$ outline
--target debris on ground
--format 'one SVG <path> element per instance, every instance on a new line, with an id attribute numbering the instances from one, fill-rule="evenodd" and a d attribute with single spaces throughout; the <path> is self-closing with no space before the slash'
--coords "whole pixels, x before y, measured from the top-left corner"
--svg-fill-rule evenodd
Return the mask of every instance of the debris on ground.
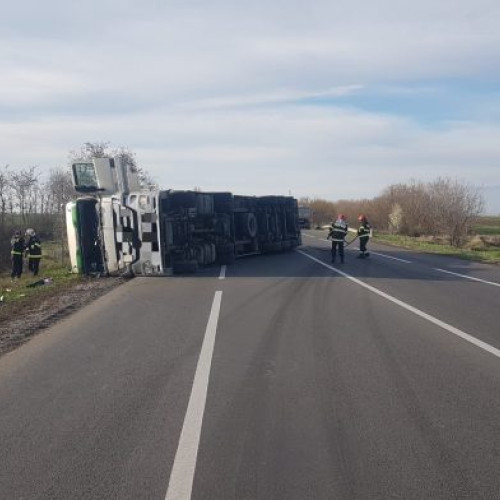
<path id="1" fill-rule="evenodd" d="M 53 283 L 53 279 L 51 278 L 44 278 L 29 284 L 25 287 L 31 288 L 39 286 L 48 285 L 52 284 Z"/>

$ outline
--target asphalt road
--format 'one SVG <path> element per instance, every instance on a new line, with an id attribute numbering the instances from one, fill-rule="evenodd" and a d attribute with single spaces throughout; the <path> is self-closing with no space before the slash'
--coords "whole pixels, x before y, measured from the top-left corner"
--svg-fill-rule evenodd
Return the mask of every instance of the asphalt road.
<path id="1" fill-rule="evenodd" d="M 322 234 L 310 231 L 300 251 L 239 260 L 225 271 L 215 267 L 193 277 L 139 278 L 125 284 L 0 359 L 0 499 L 9 499 L 338 499 L 500 499 L 500 268 L 374 245 L 369 260 L 356 259 L 356 251 L 348 248 L 345 265 L 330 265 L 329 245 Z"/>

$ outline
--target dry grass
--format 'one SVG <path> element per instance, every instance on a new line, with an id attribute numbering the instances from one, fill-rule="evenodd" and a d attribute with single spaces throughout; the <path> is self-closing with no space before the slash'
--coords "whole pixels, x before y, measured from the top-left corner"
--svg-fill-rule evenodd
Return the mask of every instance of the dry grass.
<path id="1" fill-rule="evenodd" d="M 416 238 L 383 233 L 375 233 L 375 241 L 377 241 L 418 251 L 453 256 L 469 260 L 479 261 L 491 263 L 500 263 L 500 246 L 497 246 L 498 238 L 495 236 L 475 236 L 462 248 L 456 248 L 446 243 L 446 239 L 441 237 L 420 237 Z"/>

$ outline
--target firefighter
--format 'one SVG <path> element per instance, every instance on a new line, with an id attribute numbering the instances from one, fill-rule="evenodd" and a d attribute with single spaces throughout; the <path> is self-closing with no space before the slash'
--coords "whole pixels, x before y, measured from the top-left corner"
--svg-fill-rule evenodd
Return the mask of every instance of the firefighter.
<path id="1" fill-rule="evenodd" d="M 23 269 L 23 255 L 25 244 L 24 239 L 21 235 L 20 231 L 16 230 L 11 240 L 11 254 L 12 266 L 11 279 L 13 280 L 21 277 Z"/>
<path id="2" fill-rule="evenodd" d="M 366 248 L 371 234 L 371 226 L 368 221 L 365 215 L 360 214 L 358 218 L 359 223 L 360 221 L 360 226 L 358 230 L 358 234 L 360 245 L 360 253 L 357 258 L 364 258 L 370 255 Z"/>
<path id="3" fill-rule="evenodd" d="M 28 258 L 28 264 L 29 270 L 33 273 L 34 277 L 38 275 L 40 262 L 42 255 L 41 243 L 34 229 L 27 229 L 26 232 L 27 243 L 26 244 L 26 255 Z"/>
<path id="4" fill-rule="evenodd" d="M 348 230 L 348 225 L 346 221 L 346 217 L 342 214 L 339 214 L 336 221 L 332 223 L 327 238 L 332 240 L 331 259 L 333 264 L 335 262 L 337 250 L 337 246 L 339 251 L 340 261 L 343 265 L 344 261 L 344 246 L 345 238 L 347 234 Z"/>

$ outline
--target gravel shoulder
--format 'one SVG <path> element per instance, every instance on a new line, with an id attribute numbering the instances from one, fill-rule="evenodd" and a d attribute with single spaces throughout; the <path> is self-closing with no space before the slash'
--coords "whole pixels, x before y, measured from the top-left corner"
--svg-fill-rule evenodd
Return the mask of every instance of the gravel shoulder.
<path id="1" fill-rule="evenodd" d="M 60 319 L 85 306 L 125 282 L 124 278 L 114 277 L 105 278 L 83 278 L 70 286 L 57 289 L 29 303 L 9 304 L 8 315 L 5 310 L 0 316 L 0 357 L 30 340 L 35 335 L 40 333 Z"/>

